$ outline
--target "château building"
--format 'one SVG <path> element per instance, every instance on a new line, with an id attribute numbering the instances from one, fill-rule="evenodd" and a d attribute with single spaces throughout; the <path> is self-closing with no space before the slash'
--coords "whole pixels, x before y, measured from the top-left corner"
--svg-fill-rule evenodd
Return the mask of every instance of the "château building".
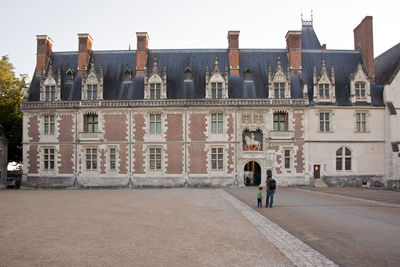
<path id="1" fill-rule="evenodd" d="M 228 49 L 149 49 L 149 35 L 145 32 L 137 32 L 137 50 L 97 51 L 92 49 L 93 38 L 88 34 L 78 34 L 78 52 L 52 52 L 52 39 L 45 35 L 37 35 L 37 66 L 29 89 L 20 108 L 23 113 L 23 152 L 24 170 L 23 185 L 33 187 L 112 186 L 222 186 L 245 183 L 247 176 L 252 184 L 264 183 L 268 173 L 281 185 L 302 185 L 313 184 L 315 179 L 322 179 L 330 185 L 359 185 L 374 181 L 384 182 L 388 174 L 387 160 L 391 155 L 398 169 L 399 159 L 389 153 L 385 124 L 387 110 L 383 95 L 384 86 L 376 84 L 373 48 L 372 17 L 366 17 L 354 30 L 354 50 L 330 50 L 320 42 L 313 28 L 313 21 L 302 20 L 301 30 L 287 32 L 285 49 L 243 49 L 239 47 L 239 31 L 228 31 Z"/>

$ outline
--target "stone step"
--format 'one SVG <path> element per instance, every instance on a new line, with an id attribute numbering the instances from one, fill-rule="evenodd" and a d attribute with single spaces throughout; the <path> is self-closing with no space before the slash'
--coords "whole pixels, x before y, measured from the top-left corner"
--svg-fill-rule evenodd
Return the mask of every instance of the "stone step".
<path id="1" fill-rule="evenodd" d="M 328 187 L 326 183 L 321 179 L 315 179 L 314 182 L 315 187 L 321 187 L 319 188 L 324 187 Z"/>

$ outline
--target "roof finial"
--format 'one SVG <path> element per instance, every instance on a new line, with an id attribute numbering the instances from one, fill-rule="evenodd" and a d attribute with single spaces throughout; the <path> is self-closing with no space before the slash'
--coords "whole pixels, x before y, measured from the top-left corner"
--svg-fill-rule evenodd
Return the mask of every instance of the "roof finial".
<path id="1" fill-rule="evenodd" d="M 218 56 L 216 56 L 215 60 L 214 73 L 220 73 L 219 64 L 218 60 Z"/>
<path id="2" fill-rule="evenodd" d="M 153 74 L 158 74 L 158 64 L 156 56 L 154 59 L 153 72 Z"/>
<path id="3" fill-rule="evenodd" d="M 301 12 L 302 26 L 311 26 L 312 28 L 313 24 L 313 11 L 311 8 L 311 18 L 312 19 L 308 20 L 303 19 L 303 15 Z"/>

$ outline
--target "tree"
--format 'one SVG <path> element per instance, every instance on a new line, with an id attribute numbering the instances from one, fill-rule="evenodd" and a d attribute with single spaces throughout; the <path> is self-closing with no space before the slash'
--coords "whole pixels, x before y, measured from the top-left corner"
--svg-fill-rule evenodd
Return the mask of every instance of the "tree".
<path id="1" fill-rule="evenodd" d="M 8 140 L 8 161 L 22 161 L 22 116 L 19 107 L 22 100 L 23 93 L 23 89 L 26 85 L 27 75 L 21 75 L 18 79 L 13 70 L 13 66 L 9 61 L 8 56 L 3 56 L 0 62 L 0 123 L 3 127 L 4 131 L 4 135 Z"/>

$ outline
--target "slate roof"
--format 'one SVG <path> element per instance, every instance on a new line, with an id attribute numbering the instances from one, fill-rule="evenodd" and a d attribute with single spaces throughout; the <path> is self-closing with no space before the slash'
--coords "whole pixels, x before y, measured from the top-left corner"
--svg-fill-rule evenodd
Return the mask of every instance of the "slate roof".
<path id="1" fill-rule="evenodd" d="M 399 43 L 379 56 L 375 58 L 375 83 L 382 85 L 390 83 L 400 70 L 400 43 Z"/>
<path id="2" fill-rule="evenodd" d="M 214 69 L 215 58 L 218 57 L 220 71 L 224 74 L 226 65 L 229 70 L 229 49 L 165 49 L 153 50 L 148 50 L 147 70 L 150 74 L 156 57 L 157 59 L 159 72 L 162 76 L 163 67 L 166 66 L 167 74 L 167 99 L 192 99 L 205 97 L 205 72 L 208 64 L 210 74 Z M 363 64 L 360 52 L 351 50 L 322 50 L 321 46 L 312 26 L 302 26 L 302 75 L 290 75 L 292 90 L 292 98 L 303 98 L 303 85 L 308 84 L 308 92 L 311 101 L 313 93 L 313 68 L 315 64 L 319 75 L 321 68 L 321 61 L 325 60 L 329 76 L 332 63 L 335 67 L 336 85 L 336 97 L 338 105 L 353 105 L 350 101 L 350 77 L 356 70 L 359 63 Z M 282 68 L 286 73 L 288 66 L 288 57 L 285 49 L 240 49 L 239 59 L 240 65 L 240 76 L 228 76 L 229 82 L 229 98 L 268 98 L 268 65 L 275 72 L 278 57 L 280 57 Z M 136 62 L 136 50 L 124 50 L 122 51 L 92 51 L 92 56 L 97 73 L 102 66 L 104 79 L 103 88 L 103 98 L 111 100 L 118 99 L 144 99 L 144 76 L 135 76 Z M 81 91 L 82 77 L 76 75 L 78 52 L 53 52 L 51 58 L 54 74 L 60 68 L 62 79 L 61 100 L 81 100 Z M 34 75 L 30 89 L 28 101 L 38 101 L 40 97 L 40 79 Z M 382 94 L 383 88 L 371 83 L 372 105 L 384 106 Z M 188 67 L 192 70 L 192 80 L 185 80 L 184 70 Z M 69 68 L 74 71 L 74 81 L 67 81 L 66 73 Z M 124 75 L 127 68 L 133 73 L 131 81 L 125 81 Z M 252 74 L 252 80 L 245 80 L 244 73 L 247 68 Z"/>

